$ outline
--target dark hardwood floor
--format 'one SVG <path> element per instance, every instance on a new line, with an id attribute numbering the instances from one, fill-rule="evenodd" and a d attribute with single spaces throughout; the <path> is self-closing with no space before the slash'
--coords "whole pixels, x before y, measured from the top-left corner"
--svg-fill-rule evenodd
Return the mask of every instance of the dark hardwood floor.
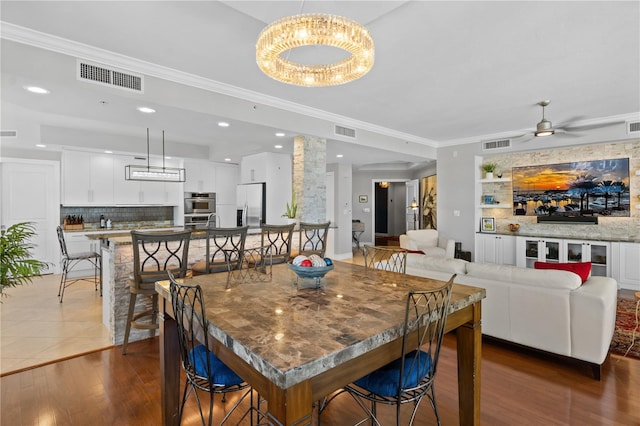
<path id="1" fill-rule="evenodd" d="M 640 425 L 640 361 L 613 355 L 608 359 L 600 382 L 593 380 L 589 366 L 488 340 L 483 343 L 481 420 L 483 425 Z M 161 421 L 160 404 L 158 338 L 133 343 L 126 357 L 116 347 L 5 376 L 0 378 L 1 398 L 0 424 L 9 426 L 30 425 L 159 425 Z M 443 426 L 458 424 L 455 336 L 447 335 L 441 352 L 436 391 Z M 322 423 L 326 425 L 348 425 L 360 417 L 359 409 L 348 395 L 341 395 L 324 411 Z M 420 409 L 416 425 L 430 425 L 436 422 L 428 404 L 425 400 Z M 200 424 L 193 398 L 187 408 L 188 415 L 183 424 Z M 224 405 L 217 398 L 215 408 L 225 411 L 237 398 L 231 396 Z M 391 410 L 383 406 L 386 424 L 390 424 Z"/>

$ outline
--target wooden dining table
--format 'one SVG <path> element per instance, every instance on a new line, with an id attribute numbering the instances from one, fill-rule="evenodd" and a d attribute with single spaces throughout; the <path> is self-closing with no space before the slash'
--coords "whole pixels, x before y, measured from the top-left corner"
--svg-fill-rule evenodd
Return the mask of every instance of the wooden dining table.
<path id="1" fill-rule="evenodd" d="M 407 294 L 411 290 L 427 290 L 444 286 L 442 281 L 372 269 L 344 262 L 335 262 L 335 267 L 318 284 L 315 280 L 299 279 L 286 264 L 274 265 L 268 278 L 255 279 L 250 275 L 240 280 L 230 279 L 226 273 L 203 275 L 183 280 L 188 285 L 200 284 L 205 301 L 210 350 L 254 388 L 267 402 L 269 413 L 284 425 L 310 424 L 314 402 L 399 357 Z M 480 419 L 481 301 L 485 296 L 485 289 L 454 284 L 446 327 L 447 332 L 455 330 L 457 342 L 459 415 L 460 425 L 479 425 Z M 168 280 L 155 283 L 160 299 L 160 352 L 162 415 L 163 425 L 177 425 L 180 394 L 180 364 L 176 323 L 173 317 Z"/>

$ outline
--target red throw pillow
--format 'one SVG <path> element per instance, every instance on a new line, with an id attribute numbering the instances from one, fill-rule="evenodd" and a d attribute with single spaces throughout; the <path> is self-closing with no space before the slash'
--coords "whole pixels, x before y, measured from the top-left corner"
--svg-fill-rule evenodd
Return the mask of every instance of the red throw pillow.
<path id="1" fill-rule="evenodd" d="M 579 275 L 583 283 L 589 278 L 591 271 L 592 262 L 581 262 L 563 263 L 541 262 L 536 261 L 534 264 L 534 269 L 550 269 L 570 271 Z"/>
<path id="2" fill-rule="evenodd" d="M 408 252 L 406 253 L 422 254 L 424 255 L 425 253 L 421 250 L 405 250 Z"/>

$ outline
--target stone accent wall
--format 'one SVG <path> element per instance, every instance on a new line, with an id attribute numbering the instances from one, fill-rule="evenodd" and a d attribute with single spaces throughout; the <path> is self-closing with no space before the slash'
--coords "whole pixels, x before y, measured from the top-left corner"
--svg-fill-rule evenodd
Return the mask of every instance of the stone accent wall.
<path id="1" fill-rule="evenodd" d="M 567 238 L 584 238 L 604 240 L 617 239 L 640 239 L 640 209 L 635 208 L 640 202 L 640 176 L 636 175 L 636 171 L 640 170 L 640 140 L 624 142 L 586 145 L 540 151 L 508 154 L 497 156 L 485 157 L 482 161 L 491 161 L 497 164 L 496 174 L 502 172 L 505 178 L 511 178 L 511 167 L 551 164 L 621 158 L 629 158 L 630 178 L 630 217 L 614 217 L 598 216 L 598 225 L 558 224 L 536 224 L 536 217 L 528 216 L 514 216 L 512 209 L 483 209 L 483 216 L 495 217 L 498 232 L 509 233 L 508 227 L 509 223 L 520 223 L 520 233 L 550 236 L 558 235 Z M 502 203 L 512 203 L 512 182 L 491 183 L 491 194 Z"/>
<path id="2" fill-rule="evenodd" d="M 296 136 L 294 140 L 293 173 L 293 189 L 298 205 L 298 218 L 303 222 L 317 223 L 326 221 L 326 140 L 320 138 L 307 136 Z"/>

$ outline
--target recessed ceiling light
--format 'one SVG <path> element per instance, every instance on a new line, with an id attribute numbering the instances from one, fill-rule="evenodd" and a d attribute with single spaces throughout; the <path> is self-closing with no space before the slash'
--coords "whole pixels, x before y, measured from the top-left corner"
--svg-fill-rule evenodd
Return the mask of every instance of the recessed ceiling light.
<path id="1" fill-rule="evenodd" d="M 230 125 L 229 123 L 225 122 L 219 122 L 217 123 L 219 127 L 229 127 Z"/>
<path id="2" fill-rule="evenodd" d="M 113 152 L 114 151 L 106 150 L 103 152 L 106 154 L 112 154 Z"/>
<path id="3" fill-rule="evenodd" d="M 49 90 L 40 87 L 34 86 L 26 86 L 25 89 L 33 93 L 40 94 L 46 94 L 50 93 Z"/>
<path id="4" fill-rule="evenodd" d="M 151 113 L 155 113 L 156 111 L 157 110 L 147 107 L 138 107 L 137 110 L 141 112 L 149 114 Z"/>
<path id="5" fill-rule="evenodd" d="M 341 154 L 337 154 L 336 157 L 339 158 L 343 158 L 343 155 Z"/>
<path id="6" fill-rule="evenodd" d="M 36 144 L 36 147 L 43 148 L 47 147 L 46 146 L 45 144 Z"/>
<path id="7" fill-rule="evenodd" d="M 275 145 L 274 147 L 277 149 L 281 149 L 284 147 L 281 145 Z"/>
<path id="8" fill-rule="evenodd" d="M 231 158 L 225 158 L 224 161 L 229 162 L 231 161 Z"/>
<path id="9" fill-rule="evenodd" d="M 284 137 L 285 135 L 286 134 L 282 132 L 279 132 L 275 133 L 275 136 L 280 137 Z"/>

